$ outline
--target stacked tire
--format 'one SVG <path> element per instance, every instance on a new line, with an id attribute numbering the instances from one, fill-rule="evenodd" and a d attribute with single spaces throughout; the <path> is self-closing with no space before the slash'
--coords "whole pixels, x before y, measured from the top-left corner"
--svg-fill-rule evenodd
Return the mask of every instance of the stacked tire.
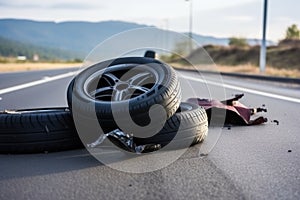
<path id="1" fill-rule="evenodd" d="M 82 148 L 83 146 L 75 130 L 75 126 L 70 112 L 68 108 L 46 108 L 44 109 L 32 109 L 22 110 L 6 111 L 0 112 L 0 153 L 14 154 L 51 152 L 75 149 Z"/>
<path id="2" fill-rule="evenodd" d="M 208 131 L 208 124 L 205 109 L 194 104 L 181 102 L 181 86 L 175 71 L 168 65 L 152 58 L 140 57 L 126 57 L 97 63 L 79 73 L 69 85 L 67 93 L 68 108 L 35 110 L 24 110 L 5 112 L 0 113 L 0 153 L 32 153 L 57 151 L 80 148 L 96 140 L 101 134 L 118 129 L 133 135 L 134 141 L 137 145 L 150 144 L 160 144 L 165 147 L 172 141 L 178 148 L 187 147 L 185 141 L 192 145 L 203 141 Z M 148 130 L 144 127 L 158 128 L 152 136 L 144 135 L 147 131 L 137 131 L 137 129 Z"/>

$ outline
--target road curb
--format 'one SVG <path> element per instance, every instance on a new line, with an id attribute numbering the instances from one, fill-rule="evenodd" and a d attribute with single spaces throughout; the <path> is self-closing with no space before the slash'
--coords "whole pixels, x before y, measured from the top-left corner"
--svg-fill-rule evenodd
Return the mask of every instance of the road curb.
<path id="1" fill-rule="evenodd" d="M 299 84 L 300 86 L 300 79 L 296 78 L 291 78 L 279 77 L 271 76 L 257 75 L 243 74 L 237 73 L 219 72 L 203 70 L 189 69 L 184 69 L 174 68 L 179 71 L 195 72 L 199 72 L 205 74 L 219 74 L 223 76 L 228 76 L 242 78 L 252 79 L 257 80 L 261 80 L 268 81 L 285 83 L 294 84 Z"/>

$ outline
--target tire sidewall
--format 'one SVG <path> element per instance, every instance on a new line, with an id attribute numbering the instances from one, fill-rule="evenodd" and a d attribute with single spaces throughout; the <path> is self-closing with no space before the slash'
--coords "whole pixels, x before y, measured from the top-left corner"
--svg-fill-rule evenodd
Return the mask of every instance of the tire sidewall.
<path id="1" fill-rule="evenodd" d="M 108 119 L 112 118 L 111 110 L 113 106 L 114 107 L 121 108 L 129 105 L 129 110 L 132 115 L 140 115 L 143 113 L 148 112 L 150 107 L 155 104 L 159 104 L 165 106 L 169 103 L 168 100 L 163 98 L 154 100 L 153 97 L 162 95 L 167 92 L 168 88 L 174 81 L 178 81 L 175 72 L 172 68 L 161 62 L 157 60 L 151 58 L 137 57 L 128 57 L 126 58 L 119 58 L 98 63 L 88 68 L 77 75 L 74 79 L 70 85 L 68 89 L 68 102 L 70 109 L 71 107 L 73 112 L 75 110 L 83 114 L 89 115 L 96 112 L 101 118 Z M 94 99 L 87 94 L 84 90 L 84 86 L 85 82 L 89 77 L 90 75 L 95 73 L 100 70 L 116 65 L 121 64 L 134 64 L 141 65 L 154 64 L 156 65 L 150 65 L 153 66 L 157 72 L 159 80 L 158 81 L 159 85 L 156 85 L 152 88 L 146 93 L 134 98 L 127 100 L 110 102 L 100 101 Z M 175 113 L 168 113 L 169 118 Z M 179 107 L 178 103 L 175 110 Z M 80 106 L 79 104 L 84 104 L 84 106 Z M 145 105 L 144 107 L 140 105 Z"/>

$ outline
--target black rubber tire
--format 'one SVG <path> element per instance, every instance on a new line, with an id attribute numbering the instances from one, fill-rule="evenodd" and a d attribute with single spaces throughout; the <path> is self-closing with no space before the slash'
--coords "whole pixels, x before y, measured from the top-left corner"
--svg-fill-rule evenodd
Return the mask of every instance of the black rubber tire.
<path id="1" fill-rule="evenodd" d="M 146 138 L 134 138 L 134 142 L 139 145 L 148 144 L 160 144 L 164 146 L 170 143 L 176 135 L 176 139 L 173 141 L 176 147 L 176 148 L 183 147 L 188 147 L 189 145 L 193 145 L 199 143 L 203 141 L 207 135 L 208 131 L 208 121 L 206 112 L 204 108 L 199 106 L 195 104 L 190 103 L 182 102 L 179 108 L 175 114 L 171 118 L 167 120 L 162 130 L 154 136 Z M 180 126 L 180 132 L 178 130 Z"/>
<path id="2" fill-rule="evenodd" d="M 66 108 L 47 108 L 43 109 L 33 109 L 9 111 L 0 112 L 0 153 L 11 154 L 36 153 L 54 152 L 59 151 L 83 148 L 83 146 L 77 134 L 70 111 Z"/>
<path id="3" fill-rule="evenodd" d="M 115 112 L 122 114 L 124 111 L 124 107 L 129 105 L 129 110 L 132 120 L 137 124 L 142 126 L 146 125 L 150 122 L 149 109 L 152 105 L 158 104 L 163 106 L 166 110 L 167 118 L 170 118 L 176 111 L 180 105 L 181 95 L 181 91 L 180 84 L 177 78 L 176 72 L 169 66 L 155 59 L 142 57 L 127 57 L 125 58 L 118 58 L 114 60 L 105 61 L 94 65 L 90 67 L 78 74 L 69 86 L 67 94 L 68 105 L 73 113 L 77 117 L 89 120 L 91 115 L 92 115 L 96 112 L 98 120 L 105 132 L 109 132 L 116 128 L 116 124 L 111 109 L 112 105 L 117 105 L 119 109 Z M 121 64 L 126 64 L 145 65 L 156 71 L 159 77 L 161 84 L 157 85 L 154 85 L 152 89 L 146 93 L 132 99 L 119 101 L 101 101 L 91 98 L 84 90 L 84 85 L 86 80 L 93 74 L 102 69 L 108 69 L 112 66 L 119 65 Z M 74 120 L 79 122 L 82 120 Z"/>

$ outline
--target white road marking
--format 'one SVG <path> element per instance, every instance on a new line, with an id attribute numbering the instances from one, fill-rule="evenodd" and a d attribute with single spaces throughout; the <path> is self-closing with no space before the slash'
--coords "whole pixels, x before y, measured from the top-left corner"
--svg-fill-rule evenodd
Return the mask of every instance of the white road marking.
<path id="1" fill-rule="evenodd" d="M 214 82 L 212 81 L 199 79 L 197 78 L 184 75 L 181 75 L 181 77 L 194 81 L 200 82 L 208 84 L 226 88 L 231 89 L 238 90 L 254 94 L 256 94 L 269 97 L 288 101 L 298 103 L 300 103 L 300 99 L 280 95 L 276 94 L 269 93 L 256 90 L 227 84 L 223 83 Z M 73 76 L 79 72 L 76 71 L 74 72 L 70 72 L 51 77 L 43 78 L 43 79 L 27 83 L 3 89 L 0 90 L 0 95 L 8 93 L 22 89 L 34 86 L 53 81 Z M 1 96 L 0 100 L 2 100 Z"/>
<path id="2" fill-rule="evenodd" d="M 282 100 L 290 101 L 291 102 L 300 103 L 300 99 L 291 97 L 284 96 L 282 95 L 274 94 L 266 92 L 264 92 L 252 89 L 246 88 L 241 87 L 227 84 L 223 83 L 215 82 L 208 80 L 204 80 L 193 77 L 188 76 L 184 75 L 181 75 L 181 77 L 194 81 L 200 82 L 208 84 L 213 85 L 230 89 L 238 90 L 246 92 L 263 96 L 274 98 Z"/>
<path id="3" fill-rule="evenodd" d="M 38 85 L 49 82 L 65 78 L 72 76 L 75 76 L 73 75 L 77 74 L 77 70 L 76 72 L 70 72 L 63 74 L 58 75 L 50 77 L 44 78 L 40 80 L 35 81 L 26 83 L 19 85 L 18 85 L 3 89 L 0 90 L 0 95 L 16 91 L 22 89 Z"/>

